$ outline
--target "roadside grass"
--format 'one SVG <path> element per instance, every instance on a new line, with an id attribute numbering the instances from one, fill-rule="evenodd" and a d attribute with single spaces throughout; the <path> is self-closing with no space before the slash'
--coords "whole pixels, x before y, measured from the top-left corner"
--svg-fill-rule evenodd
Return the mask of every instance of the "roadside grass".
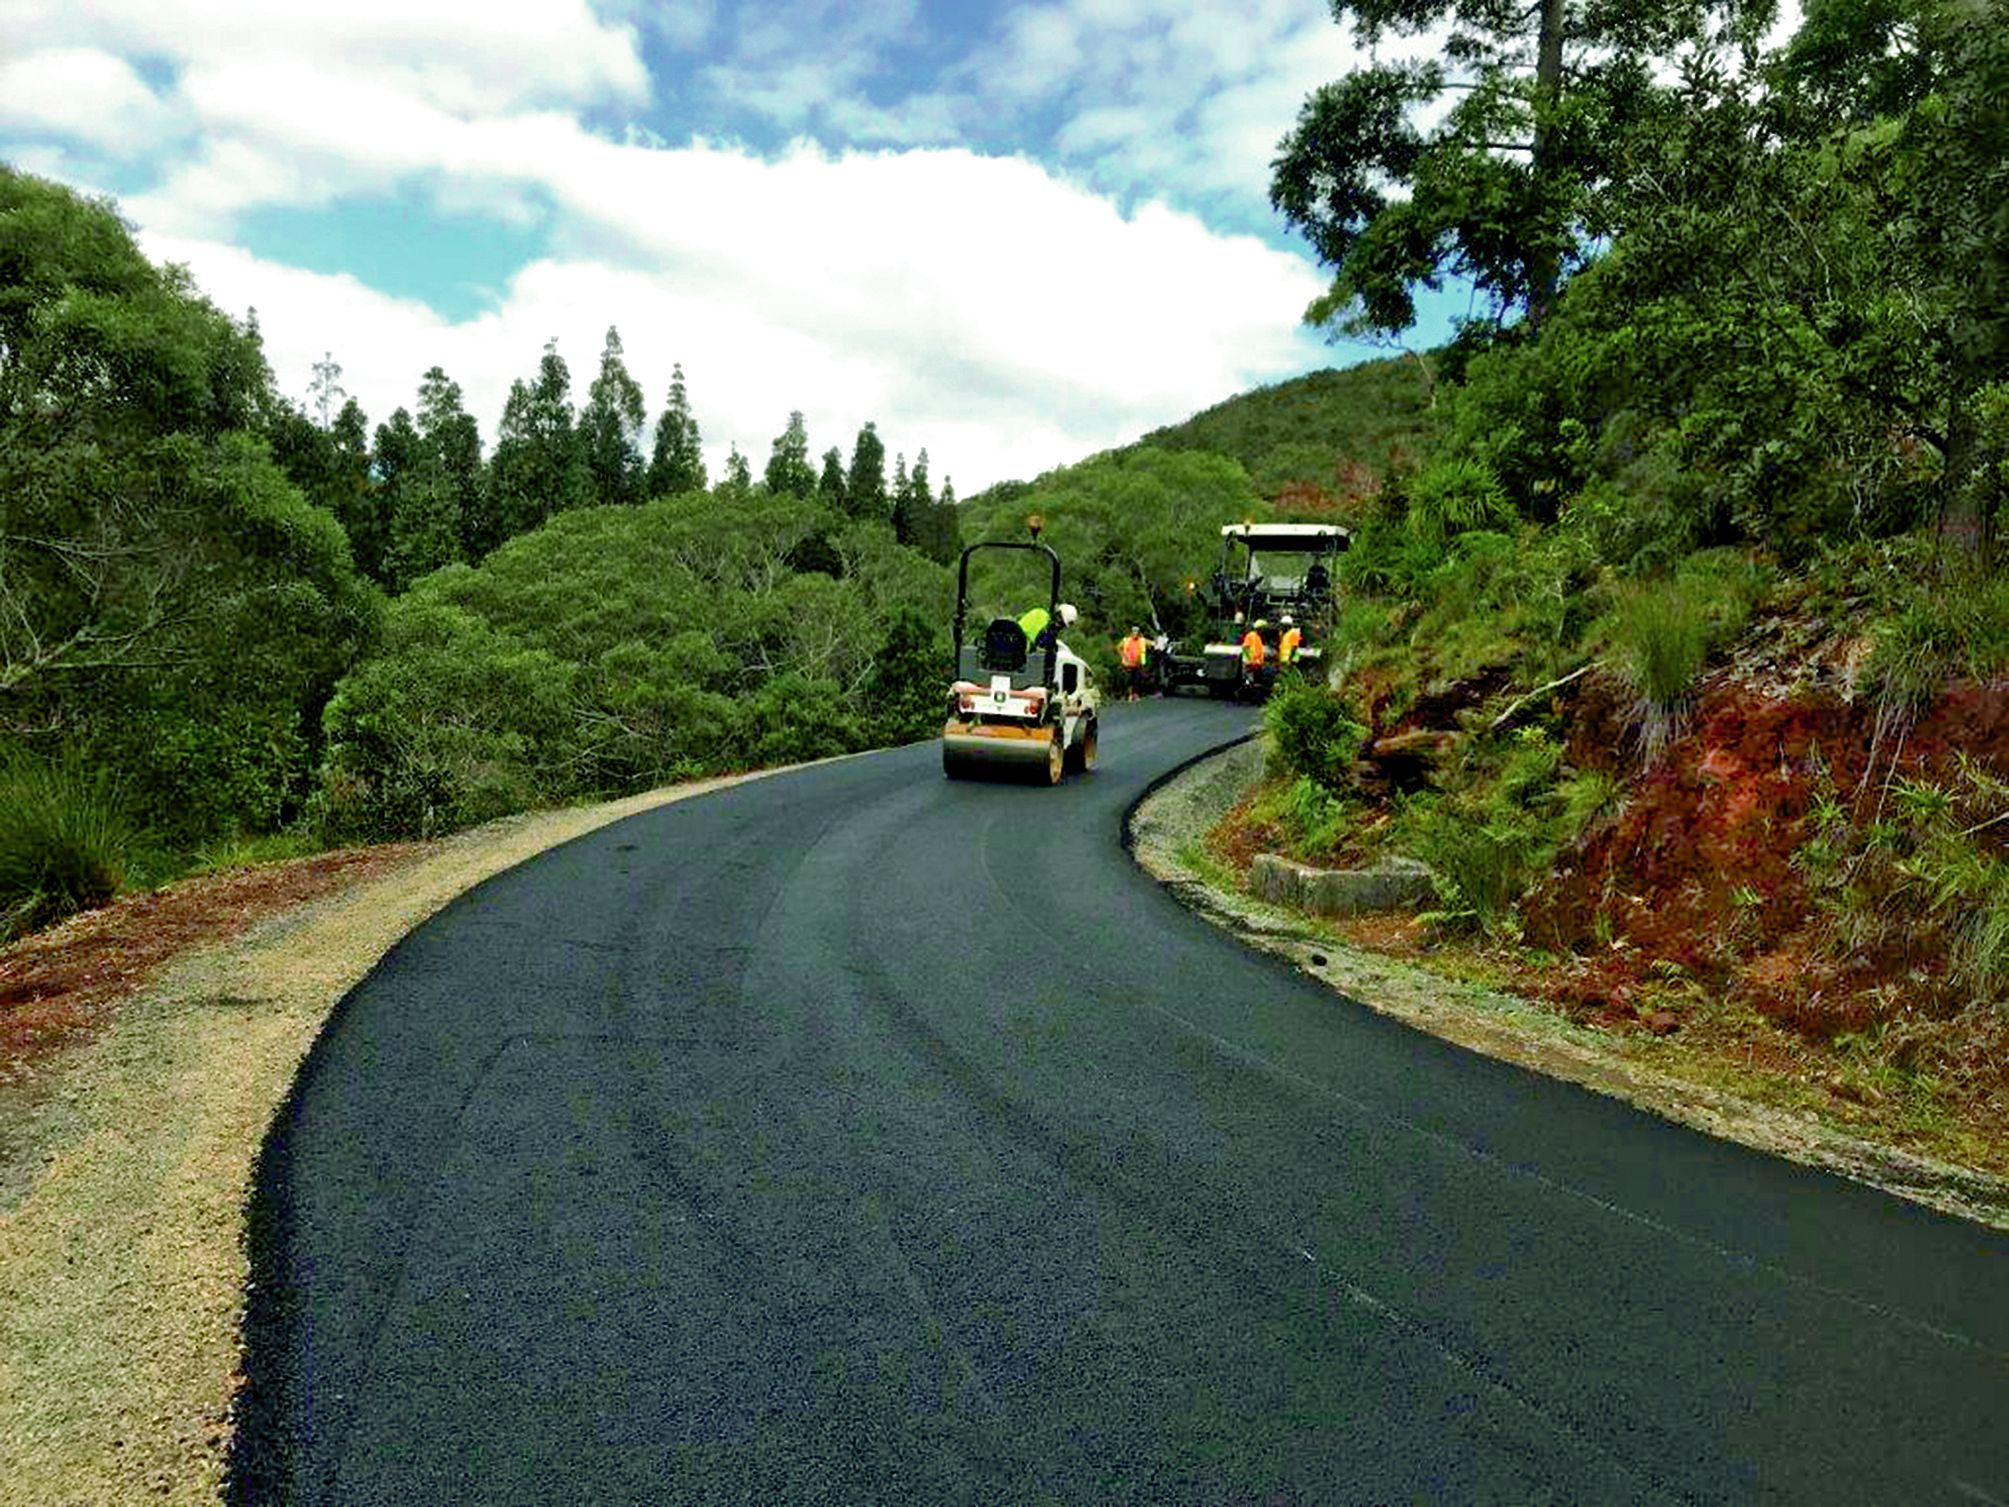
<path id="1" fill-rule="evenodd" d="M 135 834 L 111 777 L 74 761 L 48 762 L 21 752 L 0 753 L 0 941 L 110 900 L 124 884 Z"/>

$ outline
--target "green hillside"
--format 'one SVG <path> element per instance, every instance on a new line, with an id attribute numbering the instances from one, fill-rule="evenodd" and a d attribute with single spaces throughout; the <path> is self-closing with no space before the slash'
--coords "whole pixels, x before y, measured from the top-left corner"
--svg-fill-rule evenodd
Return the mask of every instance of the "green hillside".
<path id="1" fill-rule="evenodd" d="M 1165 450 L 1204 451 L 1238 460 L 1259 495 L 1290 504 L 1318 506 L 1320 492 L 1338 501 L 1357 496 L 1402 461 L 1412 460 L 1426 447 L 1432 430 L 1433 386 L 1423 358 L 1399 358 L 1316 372 L 1234 396 L 1182 422 L 1147 433 L 1138 444 Z"/>

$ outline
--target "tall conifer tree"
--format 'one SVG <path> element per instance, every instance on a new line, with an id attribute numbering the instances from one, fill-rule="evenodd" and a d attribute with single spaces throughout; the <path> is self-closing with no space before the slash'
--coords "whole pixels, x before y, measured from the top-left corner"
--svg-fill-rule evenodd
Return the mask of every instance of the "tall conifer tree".
<path id="1" fill-rule="evenodd" d="M 798 410 L 791 412 L 785 431 L 775 439 L 764 477 L 768 492 L 778 495 L 789 495 L 806 499 L 816 490 L 817 476 L 810 463 L 808 438 L 803 413 Z"/>
<path id="2" fill-rule="evenodd" d="M 647 495 L 658 498 L 705 491 L 709 485 L 702 453 L 699 428 L 691 412 L 684 373 L 680 363 L 674 366 L 667 402 L 655 428 L 653 451 L 647 474 Z"/>
<path id="3" fill-rule="evenodd" d="M 840 449 L 833 446 L 823 454 L 822 469 L 817 488 L 818 499 L 826 506 L 839 513 L 846 512 L 846 486 L 843 457 Z"/>
<path id="4" fill-rule="evenodd" d="M 580 447 L 569 396 L 569 371 L 553 340 L 547 342 L 534 384 L 514 382 L 505 408 L 490 474 L 494 505 L 506 537 L 534 529 L 556 513 L 587 504 L 591 498 L 591 481 Z"/>
<path id="5" fill-rule="evenodd" d="M 603 505 L 632 505 L 641 502 L 646 478 L 640 444 L 645 422 L 644 394 L 627 369 L 618 329 L 610 325 L 606 333 L 598 375 L 589 389 L 588 400 L 579 418 L 580 442 L 594 500 Z"/>
<path id="6" fill-rule="evenodd" d="M 867 422 L 857 436 L 846 481 L 846 508 L 851 517 L 890 523 L 892 499 L 887 496 L 884 459 L 885 452 L 874 423 Z"/>

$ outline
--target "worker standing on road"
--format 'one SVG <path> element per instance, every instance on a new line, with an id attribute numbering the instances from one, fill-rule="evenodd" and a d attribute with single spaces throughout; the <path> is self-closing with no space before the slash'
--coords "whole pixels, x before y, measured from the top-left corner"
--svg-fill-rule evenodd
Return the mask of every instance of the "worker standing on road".
<path id="1" fill-rule="evenodd" d="M 1128 699 L 1133 702 L 1140 698 L 1149 656 L 1149 645 L 1136 625 L 1132 625 L 1127 636 L 1120 642 L 1118 651 Z"/>
<path id="2" fill-rule="evenodd" d="M 1259 689 L 1266 652 L 1266 645 L 1262 636 L 1262 630 L 1268 627 L 1266 620 L 1259 619 L 1248 628 L 1241 641 L 1241 661 L 1242 669 L 1241 688 L 1243 692 L 1251 695 Z"/>
<path id="3" fill-rule="evenodd" d="M 1303 635 L 1291 616 L 1286 615 L 1281 618 L 1282 633 L 1278 648 L 1278 665 L 1280 671 L 1292 667 L 1296 662 Z"/>

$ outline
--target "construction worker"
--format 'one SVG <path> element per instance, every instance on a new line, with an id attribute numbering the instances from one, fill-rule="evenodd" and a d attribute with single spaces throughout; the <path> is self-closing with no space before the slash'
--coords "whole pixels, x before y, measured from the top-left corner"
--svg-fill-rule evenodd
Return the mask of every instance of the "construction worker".
<path id="1" fill-rule="evenodd" d="M 1278 665 L 1280 672 L 1295 665 L 1303 636 L 1290 614 L 1281 618 L 1282 633 L 1278 648 Z"/>
<path id="2" fill-rule="evenodd" d="M 1149 644 L 1134 623 L 1118 648 L 1119 660 L 1123 670 L 1128 700 L 1134 702 L 1140 698 L 1149 656 Z"/>
<path id="3" fill-rule="evenodd" d="M 1050 623 L 1050 614 L 1046 608 L 1036 606 L 1019 615 L 1017 622 L 1026 639 L 1028 653 L 1037 652 L 1043 647 L 1040 641 L 1041 635 L 1047 631 Z"/>
<path id="4" fill-rule="evenodd" d="M 1268 627 L 1267 620 L 1258 619 L 1246 629 L 1241 641 L 1241 663 L 1242 667 L 1241 688 L 1245 693 L 1253 693 L 1260 685 L 1267 649 L 1261 632 Z"/>

